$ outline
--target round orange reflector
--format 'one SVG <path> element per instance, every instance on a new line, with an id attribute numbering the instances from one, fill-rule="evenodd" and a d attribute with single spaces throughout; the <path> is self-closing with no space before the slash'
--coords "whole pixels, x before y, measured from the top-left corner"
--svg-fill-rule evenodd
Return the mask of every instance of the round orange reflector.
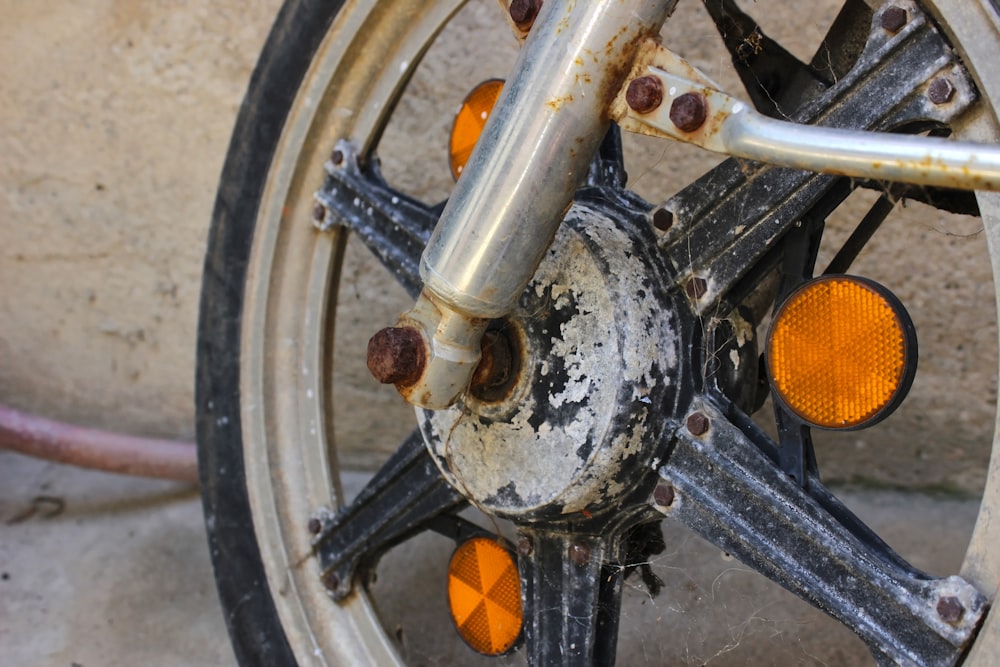
<path id="1" fill-rule="evenodd" d="M 792 293 L 775 315 L 767 340 L 765 357 L 772 388 L 783 403 L 807 424 L 830 429 L 852 429 L 874 424 L 892 412 L 906 395 L 916 369 L 917 347 L 912 322 L 899 300 L 884 287 L 866 279 L 837 275 L 812 280 Z"/>
<path id="2" fill-rule="evenodd" d="M 499 79 L 491 79 L 481 83 L 468 94 L 457 113 L 451 133 L 449 152 L 452 175 L 457 180 L 464 168 L 499 96 L 504 82 Z"/>
<path id="3" fill-rule="evenodd" d="M 523 620 L 519 577 L 516 564 L 511 553 L 495 540 L 478 536 L 462 544 L 455 552 L 450 562 L 448 592 L 451 614 L 460 635 L 474 650 L 487 655 L 499 655 L 511 649 L 520 634 Z"/>

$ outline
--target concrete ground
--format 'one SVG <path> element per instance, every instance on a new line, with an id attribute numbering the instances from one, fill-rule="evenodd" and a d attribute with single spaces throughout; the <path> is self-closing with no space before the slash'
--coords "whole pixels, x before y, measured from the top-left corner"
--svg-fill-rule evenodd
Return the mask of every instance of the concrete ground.
<path id="1" fill-rule="evenodd" d="M 0 452 L 0 663 L 13 667 L 220 666 L 235 665 L 216 597 L 196 489 L 185 486 L 76 469 Z M 665 524 L 668 549 L 653 565 L 667 584 L 659 597 L 651 600 L 633 579 L 624 598 L 620 664 L 747 665 L 870 665 L 865 649 L 851 634 L 679 527 Z M 469 664 L 469 657 L 443 617 L 445 587 L 442 571 L 450 552 L 446 544 L 428 538 L 386 558 L 374 589 L 387 627 L 402 639 L 403 654 L 416 665 Z M 845 500 L 916 566 L 936 574 L 956 572 L 976 512 L 975 502 L 887 492 L 848 492 Z M 357 486 L 364 480 L 353 474 L 350 485 Z"/>

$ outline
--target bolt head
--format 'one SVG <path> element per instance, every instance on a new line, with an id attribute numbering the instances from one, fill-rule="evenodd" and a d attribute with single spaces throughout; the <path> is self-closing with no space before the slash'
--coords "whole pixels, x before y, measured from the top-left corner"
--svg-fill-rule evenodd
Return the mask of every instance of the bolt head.
<path id="1" fill-rule="evenodd" d="M 542 6 L 542 0 L 512 0 L 509 7 L 509 13 L 511 18 L 516 25 L 524 31 L 530 28 Z"/>
<path id="2" fill-rule="evenodd" d="M 888 32 L 893 34 L 899 31 L 907 23 L 908 19 L 907 11 L 903 8 L 898 6 L 889 6 L 883 12 L 880 19 L 881 27 Z"/>
<path id="3" fill-rule="evenodd" d="M 667 231 L 673 226 L 674 217 L 672 212 L 664 208 L 658 208 L 653 211 L 652 218 L 653 227 L 660 231 Z"/>
<path id="4" fill-rule="evenodd" d="M 644 76 L 633 79 L 629 84 L 626 91 L 626 102 L 631 109 L 640 114 L 650 113 L 661 105 L 663 98 L 663 86 L 658 78 L 651 76 Z"/>
<path id="5" fill-rule="evenodd" d="M 317 222 L 321 222 L 325 219 L 327 210 L 325 206 L 321 204 L 317 203 L 314 207 L 312 215 L 313 215 L 313 219 Z"/>
<path id="6" fill-rule="evenodd" d="M 570 560 L 576 565 L 581 567 L 586 565 L 590 562 L 591 554 L 591 546 L 586 542 L 581 540 L 576 542 L 570 546 L 569 551 Z"/>
<path id="7" fill-rule="evenodd" d="M 929 99 L 936 105 L 941 105 L 950 102 L 954 96 L 955 92 L 955 86 L 948 78 L 938 78 L 932 82 L 928 88 L 927 94 Z"/>
<path id="8" fill-rule="evenodd" d="M 708 111 L 707 100 L 703 94 L 695 92 L 687 92 L 675 98 L 671 104 L 669 115 L 670 119 L 678 129 L 684 132 L 693 132 L 701 128 L 707 119 Z"/>
<path id="9" fill-rule="evenodd" d="M 698 412 L 694 412 L 686 419 L 686 426 L 691 435 L 700 436 L 706 433 L 709 429 L 710 421 L 704 413 Z"/>
<path id="10" fill-rule="evenodd" d="M 338 149 L 331 152 L 330 160 L 333 165 L 338 166 L 342 164 L 344 160 L 344 153 Z"/>
<path id="11" fill-rule="evenodd" d="M 426 360 L 425 344 L 419 331 L 412 327 L 389 327 L 377 332 L 369 341 L 367 351 L 367 364 L 370 372 L 380 383 L 407 386 L 417 381 L 423 373 Z"/>
<path id="12" fill-rule="evenodd" d="M 339 585 L 339 578 L 332 570 L 322 573 L 321 580 L 325 588 L 331 592 L 335 592 Z"/>
<path id="13" fill-rule="evenodd" d="M 685 284 L 685 292 L 690 299 L 695 300 L 700 299 L 707 292 L 707 283 L 705 279 L 698 276 L 692 276 Z"/>
<path id="14" fill-rule="evenodd" d="M 317 535 L 322 529 L 322 523 L 319 518 L 314 517 L 309 519 L 307 527 L 311 535 Z"/>
<path id="15" fill-rule="evenodd" d="M 952 624 L 959 623 L 965 612 L 964 604 L 956 597 L 952 596 L 947 596 L 941 598 L 938 602 L 936 608 L 938 614 L 941 619 L 947 623 Z"/>
<path id="16" fill-rule="evenodd" d="M 654 488 L 653 495 L 653 500 L 656 505 L 662 507 L 669 507 L 673 504 L 675 497 L 675 491 L 673 486 L 666 482 L 661 482 Z"/>

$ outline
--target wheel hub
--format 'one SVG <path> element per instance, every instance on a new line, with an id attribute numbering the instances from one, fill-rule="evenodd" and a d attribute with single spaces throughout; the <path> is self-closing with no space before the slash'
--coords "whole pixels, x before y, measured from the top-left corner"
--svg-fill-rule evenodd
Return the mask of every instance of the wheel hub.
<path id="1" fill-rule="evenodd" d="M 585 199 L 573 205 L 537 273 L 509 318 L 493 323 L 494 337 L 503 339 L 501 357 L 512 350 L 517 359 L 502 361 L 508 370 L 502 395 L 470 391 L 463 403 L 444 411 L 417 411 L 423 437 L 447 480 L 484 510 L 511 517 L 554 518 L 575 513 L 596 514 L 624 497 L 647 477 L 640 472 L 654 468 L 662 433 L 675 414 L 683 345 L 675 294 L 663 289 L 672 282 L 655 255 L 655 242 L 644 213 L 621 202 L 614 206 Z"/>

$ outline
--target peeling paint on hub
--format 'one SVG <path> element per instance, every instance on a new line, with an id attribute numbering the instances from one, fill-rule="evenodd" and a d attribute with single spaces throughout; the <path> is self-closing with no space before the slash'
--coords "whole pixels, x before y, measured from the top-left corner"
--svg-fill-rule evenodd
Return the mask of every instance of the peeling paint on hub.
<path id="1" fill-rule="evenodd" d="M 664 286 L 673 284 L 655 253 L 655 241 L 647 221 L 648 211 L 626 205 L 586 200 L 573 205 L 539 269 L 510 319 L 523 343 L 522 376 L 505 400 L 489 404 L 470 399 L 446 411 L 418 411 L 424 438 L 446 478 L 485 510 L 508 516 L 552 517 L 581 512 L 596 514 L 631 491 L 656 451 L 664 425 L 675 409 L 680 341 L 675 293 L 668 296 Z"/>

